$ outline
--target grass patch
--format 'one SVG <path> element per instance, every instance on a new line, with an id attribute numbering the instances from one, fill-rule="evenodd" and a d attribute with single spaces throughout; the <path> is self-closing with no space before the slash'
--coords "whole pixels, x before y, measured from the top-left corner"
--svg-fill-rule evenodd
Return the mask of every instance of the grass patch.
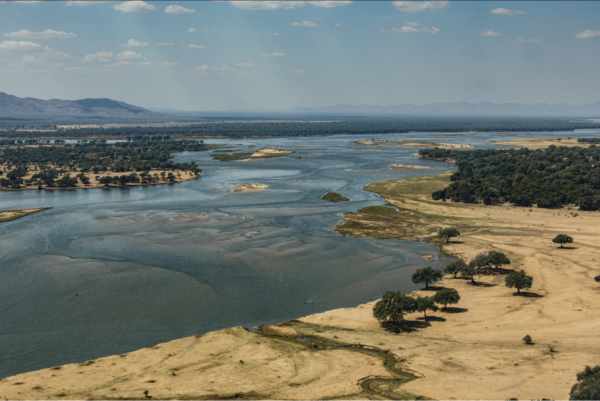
<path id="1" fill-rule="evenodd" d="M 392 218 L 399 218 L 406 217 L 406 214 L 399 212 L 395 209 L 389 207 L 383 206 L 369 206 L 359 210 L 358 212 L 372 215 L 381 216 Z"/>
<path id="2" fill-rule="evenodd" d="M 248 158 L 252 153 L 245 152 L 233 153 L 214 154 L 214 151 L 211 155 L 211 156 L 214 160 L 225 161 L 235 161 L 248 159 Z"/>
<path id="3" fill-rule="evenodd" d="M 331 202 L 348 201 L 349 201 L 349 199 L 337 193 L 333 192 L 328 192 L 327 194 L 323 195 L 321 199 Z"/>

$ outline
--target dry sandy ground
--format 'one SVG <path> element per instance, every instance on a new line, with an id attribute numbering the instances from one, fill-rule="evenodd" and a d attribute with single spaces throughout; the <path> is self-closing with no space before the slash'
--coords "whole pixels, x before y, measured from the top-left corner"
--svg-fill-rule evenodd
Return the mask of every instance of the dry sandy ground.
<path id="1" fill-rule="evenodd" d="M 209 333 L 202 336 L 184 338 L 119 356 L 112 356 L 78 364 L 71 364 L 10 377 L 0 381 L 0 396 L 9 399 L 145 399 L 144 390 L 154 399 L 213 399 L 217 398 L 292 399 L 314 399 L 350 396 L 362 392 L 358 382 L 367 376 L 390 376 L 378 358 L 350 351 L 338 350 L 318 351 L 302 345 L 264 337 L 237 327 Z"/>
<path id="2" fill-rule="evenodd" d="M 393 164 L 389 166 L 394 169 L 405 170 L 414 170 L 432 168 L 429 166 L 411 165 L 397 164 Z"/>
<path id="3" fill-rule="evenodd" d="M 235 187 L 234 193 L 235 192 L 245 192 L 260 191 L 264 190 L 268 188 L 268 185 L 262 184 L 253 183 L 249 183 L 247 184 L 226 184 L 226 185 Z"/>
<path id="4" fill-rule="evenodd" d="M 582 143 L 578 143 L 576 138 L 572 138 L 570 139 L 564 138 L 560 140 L 556 138 L 529 138 L 525 139 L 519 139 L 507 140 L 496 142 L 492 142 L 489 144 L 496 145 L 508 145 L 524 147 L 534 150 L 539 149 L 545 149 L 551 145 L 572 147 L 576 146 L 585 147 L 589 147 L 591 144 Z"/>

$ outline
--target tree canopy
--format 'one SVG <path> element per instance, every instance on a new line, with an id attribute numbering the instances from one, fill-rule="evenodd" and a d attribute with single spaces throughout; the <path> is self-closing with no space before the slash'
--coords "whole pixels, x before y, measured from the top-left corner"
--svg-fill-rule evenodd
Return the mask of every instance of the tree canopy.
<path id="1" fill-rule="evenodd" d="M 600 400 L 600 364 L 594 367 L 586 366 L 584 370 L 576 374 L 577 383 L 572 386 L 570 392 L 570 400 Z"/>
<path id="2" fill-rule="evenodd" d="M 438 310 L 438 308 L 435 304 L 435 302 L 434 297 L 430 297 L 416 296 L 418 297 L 414 298 L 416 306 L 416 310 L 419 312 L 423 312 L 424 314 L 425 321 L 427 321 L 427 310 L 436 311 Z"/>
<path id="3" fill-rule="evenodd" d="M 430 284 L 442 278 L 442 272 L 439 270 L 435 270 L 430 266 L 417 270 L 412 276 L 412 282 L 416 284 L 425 284 L 425 287 L 428 288 Z"/>
<path id="4" fill-rule="evenodd" d="M 555 244 L 556 243 L 560 244 L 560 247 L 563 248 L 563 244 L 572 243 L 573 243 L 573 238 L 565 234 L 559 234 L 552 240 Z"/>
<path id="5" fill-rule="evenodd" d="M 438 231 L 438 238 L 446 239 L 446 242 L 449 242 L 450 238 L 456 237 L 460 235 L 460 232 L 455 228 L 443 228 Z"/>
<path id="6" fill-rule="evenodd" d="M 414 312 L 417 307 L 414 298 L 404 295 L 400 292 L 386 291 L 381 298 L 376 304 L 373 310 L 373 315 L 379 322 L 390 322 L 396 324 L 401 324 L 404 320 L 404 314 Z"/>
<path id="7" fill-rule="evenodd" d="M 533 277 L 527 275 L 523 269 L 519 271 L 514 271 L 508 274 L 505 279 L 506 287 L 511 288 L 516 288 L 518 294 L 520 294 L 520 290 L 524 289 L 528 289 L 532 287 L 533 281 Z"/>
<path id="8" fill-rule="evenodd" d="M 449 288 L 445 288 L 440 290 L 436 293 L 434 297 L 434 301 L 439 304 L 444 305 L 444 309 L 447 309 L 447 304 L 456 304 L 460 301 L 460 296 L 456 289 Z"/>
<path id="9" fill-rule="evenodd" d="M 458 273 L 462 271 L 466 265 L 466 263 L 462 260 L 458 260 L 446 266 L 447 267 L 443 271 L 449 274 L 453 274 L 456 279 Z"/>

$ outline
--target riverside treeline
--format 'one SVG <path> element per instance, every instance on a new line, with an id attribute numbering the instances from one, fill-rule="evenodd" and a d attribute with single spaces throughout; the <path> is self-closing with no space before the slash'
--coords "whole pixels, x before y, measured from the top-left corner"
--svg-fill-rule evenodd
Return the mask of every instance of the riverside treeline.
<path id="1" fill-rule="evenodd" d="M 600 123 L 591 121 L 572 121 L 565 119 L 533 118 L 501 118 L 417 117 L 343 118 L 323 116 L 317 121 L 280 120 L 276 121 L 210 121 L 184 126 L 150 127 L 87 128 L 59 129 L 42 132 L 30 131 L 16 131 L 22 126 L 14 124 L 2 123 L 6 131 L 0 132 L 0 138 L 99 138 L 103 137 L 148 139 L 152 137 L 204 138 L 215 137 L 235 138 L 272 137 L 320 136 L 340 134 L 361 135 L 419 132 L 448 132 L 485 131 L 489 132 L 502 131 L 522 132 L 535 131 L 571 131 L 577 129 L 600 128 Z M 43 126 L 48 129 L 46 121 Z"/>
<path id="2" fill-rule="evenodd" d="M 2 145 L 10 145 L 5 142 L 13 142 L 13 146 L 0 148 L 0 186 L 6 188 L 19 189 L 23 186 L 54 187 L 75 187 L 78 181 L 85 185 L 89 185 L 90 179 L 86 174 L 100 175 L 99 182 L 105 185 L 111 184 L 124 185 L 128 183 L 153 183 L 161 180 L 175 182 L 175 174 L 183 171 L 196 176 L 202 172 L 195 163 L 175 163 L 170 160 L 173 152 L 192 151 L 203 151 L 207 149 L 202 141 L 156 140 L 120 142 L 110 144 L 103 140 L 80 141 L 75 144 L 66 144 L 61 140 L 56 140 L 52 146 L 46 142 L 28 141 L 28 146 L 17 145 L 12 141 L 3 141 Z M 161 170 L 162 177 L 151 174 L 152 170 Z M 78 174 L 71 178 L 71 173 Z"/>
<path id="3" fill-rule="evenodd" d="M 455 202 L 492 204 L 507 202 L 520 206 L 530 207 L 534 204 L 541 208 L 559 208 L 571 204 L 579 206 L 581 210 L 600 210 L 600 148 L 593 144 L 589 148 L 575 147 L 558 147 L 553 145 L 545 149 L 533 150 L 528 149 L 480 150 L 463 151 L 439 149 L 423 149 L 418 152 L 421 157 L 439 160 L 455 160 L 458 170 L 451 175 L 452 183 L 444 189 L 433 193 L 431 197 L 435 200 L 450 199 Z"/>

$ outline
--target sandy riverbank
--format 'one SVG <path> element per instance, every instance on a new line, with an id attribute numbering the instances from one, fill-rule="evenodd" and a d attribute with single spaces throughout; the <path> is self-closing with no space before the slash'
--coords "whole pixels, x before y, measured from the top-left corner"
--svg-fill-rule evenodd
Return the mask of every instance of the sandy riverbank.
<path id="1" fill-rule="evenodd" d="M 16 210 L 0 211 L 0 222 L 10 221 L 38 212 L 52 208 L 50 207 L 45 207 L 43 208 L 20 209 Z"/>
<path id="2" fill-rule="evenodd" d="M 581 143 L 577 142 L 577 138 L 570 138 L 572 139 L 565 138 L 561 139 L 553 138 L 528 138 L 526 139 L 517 139 L 507 140 L 495 142 L 491 142 L 492 145 L 505 146 L 509 145 L 512 146 L 523 147 L 528 148 L 533 150 L 540 149 L 544 149 L 552 145 L 559 147 L 560 146 L 575 147 L 573 146 L 588 147 L 591 145 L 587 143 Z"/>
<path id="3" fill-rule="evenodd" d="M 476 147 L 474 145 L 466 144 L 458 144 L 435 142 L 428 141 L 410 140 L 367 140 L 349 141 L 358 145 L 367 146 L 394 145 L 403 147 L 418 148 L 420 149 L 425 148 L 458 149 L 473 149 Z"/>

